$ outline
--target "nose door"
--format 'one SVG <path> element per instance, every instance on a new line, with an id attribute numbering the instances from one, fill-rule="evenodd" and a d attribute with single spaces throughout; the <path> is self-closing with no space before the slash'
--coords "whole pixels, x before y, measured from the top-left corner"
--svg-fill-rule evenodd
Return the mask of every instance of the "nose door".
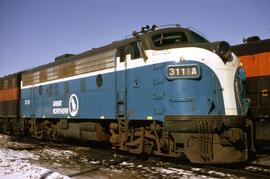
<path id="1" fill-rule="evenodd" d="M 118 131 L 121 137 L 122 135 L 123 137 L 121 143 L 125 145 L 127 140 L 128 140 L 128 124 L 127 107 L 128 103 L 127 96 L 128 92 L 127 87 L 128 78 L 127 65 L 127 60 L 126 49 L 125 47 L 121 47 L 117 50 L 116 59 L 116 109 L 116 118 L 118 122 Z M 125 146 L 121 146 L 122 147 L 126 148 L 125 147 Z"/>
<path id="2" fill-rule="evenodd" d="M 35 117 L 35 99 L 36 101 L 35 97 L 36 95 L 35 92 L 36 94 L 36 89 L 35 88 L 31 88 L 30 91 L 30 102 L 31 100 L 30 105 L 30 113 L 31 117 Z"/>

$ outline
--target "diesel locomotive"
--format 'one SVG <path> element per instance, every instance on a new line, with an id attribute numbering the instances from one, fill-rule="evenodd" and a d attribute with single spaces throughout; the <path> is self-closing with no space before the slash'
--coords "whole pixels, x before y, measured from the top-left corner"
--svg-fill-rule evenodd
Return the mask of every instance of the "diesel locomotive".
<path id="1" fill-rule="evenodd" d="M 250 101 L 244 96 L 243 83 L 246 77 L 238 59 L 231 51 L 228 43 L 224 41 L 211 43 L 202 36 L 188 28 L 183 28 L 179 25 L 159 27 L 155 26 L 145 26 L 138 32 L 134 31 L 131 37 L 99 48 L 95 48 L 77 55 L 67 54 L 58 57 L 51 63 L 1 78 L 0 95 L 1 109 L 0 114 L 1 130 L 7 133 L 22 133 L 40 139 L 56 140 L 61 139 L 77 139 L 85 142 L 90 141 L 109 142 L 113 148 L 137 154 L 151 154 L 168 157 L 175 157 L 189 160 L 194 163 L 233 163 L 245 161 L 248 157 L 248 139 L 245 117 Z"/>
<path id="2" fill-rule="evenodd" d="M 232 51 L 239 57 L 242 64 L 247 74 L 247 79 L 245 83 L 245 87 L 248 98 L 250 98 L 251 102 L 248 114 L 248 118 L 252 120 L 255 130 L 254 135 L 256 143 L 258 148 L 265 149 L 270 149 L 270 135 L 269 131 L 270 125 L 270 39 L 266 39 L 262 40 L 257 36 L 253 36 L 246 39 L 244 39 L 242 44 L 232 46 Z"/>

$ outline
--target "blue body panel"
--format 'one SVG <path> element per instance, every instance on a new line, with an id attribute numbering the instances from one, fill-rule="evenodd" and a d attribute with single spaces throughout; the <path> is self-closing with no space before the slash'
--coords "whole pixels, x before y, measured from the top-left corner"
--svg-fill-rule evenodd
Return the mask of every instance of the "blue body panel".
<path id="1" fill-rule="evenodd" d="M 201 63 L 190 61 L 180 64 L 198 64 L 201 68 L 201 77 L 197 79 L 180 79 L 168 80 L 166 77 L 166 69 L 168 65 L 177 65 L 173 62 L 169 62 L 147 66 L 143 68 L 136 68 L 128 71 L 128 113 L 129 119 L 146 119 L 148 115 L 153 117 L 153 119 L 163 120 L 165 115 L 224 115 L 225 113 L 221 86 L 216 76 L 210 68 Z M 133 85 L 137 83 L 137 86 Z"/>
<path id="2" fill-rule="evenodd" d="M 214 72 L 208 67 L 201 63 L 193 61 L 187 61 L 179 63 L 173 62 L 168 62 L 145 66 L 136 68 L 132 68 L 125 71 L 120 71 L 113 73 L 102 74 L 103 80 L 101 87 L 97 87 L 96 82 L 96 76 L 93 76 L 50 84 L 32 88 L 22 89 L 21 94 L 21 116 L 28 118 L 32 117 L 39 118 L 65 118 L 88 119 L 98 119 L 102 118 L 109 119 L 115 119 L 120 113 L 127 116 L 129 120 L 140 120 L 150 118 L 163 121 L 166 115 L 225 115 L 224 105 L 221 86 Z M 200 68 L 201 76 L 196 79 L 175 79 L 169 80 L 166 76 L 166 70 L 168 65 L 180 65 L 183 64 L 197 64 Z M 78 99 L 78 105 L 75 101 L 75 108 L 78 107 L 78 111 L 73 117 L 71 114 L 72 106 L 70 101 L 72 93 L 76 95 Z"/>
<path id="3" fill-rule="evenodd" d="M 24 89 L 21 90 L 21 115 L 26 118 L 30 117 L 43 118 L 65 118 L 69 117 L 72 118 L 95 119 L 99 119 L 101 115 L 111 119 L 115 118 L 115 110 L 113 109 L 115 105 L 115 90 L 114 86 L 115 76 L 112 74 L 103 74 L 103 84 L 101 87 L 97 87 L 96 82 L 96 76 L 56 83 L 51 84 L 42 86 L 43 90 L 42 94 L 39 93 L 39 87 Z M 75 116 L 71 116 L 68 111 L 69 105 L 69 99 L 72 94 L 76 94 L 78 98 L 79 104 L 79 108 L 78 112 Z M 31 100 L 30 104 L 25 105 L 25 100 L 30 100 Z M 53 114 L 53 109 L 58 109 L 58 111 Z M 53 101 L 58 102 L 55 106 Z"/>

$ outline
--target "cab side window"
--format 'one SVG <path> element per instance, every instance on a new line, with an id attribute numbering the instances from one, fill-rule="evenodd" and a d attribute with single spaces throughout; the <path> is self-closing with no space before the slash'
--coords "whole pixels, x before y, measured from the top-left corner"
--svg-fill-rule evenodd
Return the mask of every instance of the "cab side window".
<path id="1" fill-rule="evenodd" d="M 124 62 L 126 59 L 126 48 L 125 47 L 121 47 L 117 49 L 117 57 L 121 58 L 120 59 L 120 62 Z"/>
<path id="2" fill-rule="evenodd" d="M 137 42 L 134 42 L 130 44 L 131 48 L 131 58 L 132 60 L 135 59 L 141 58 L 141 56 L 139 48 Z"/>

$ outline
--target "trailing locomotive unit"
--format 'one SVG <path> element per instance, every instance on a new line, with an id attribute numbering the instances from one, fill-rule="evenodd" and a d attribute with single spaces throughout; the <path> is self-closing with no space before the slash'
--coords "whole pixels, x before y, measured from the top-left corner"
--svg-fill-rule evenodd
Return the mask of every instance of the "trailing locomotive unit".
<path id="1" fill-rule="evenodd" d="M 20 77 L 20 73 L 9 75 L 0 78 L 0 131 L 4 132 L 5 133 L 9 133 L 17 131 L 19 131 L 19 113 L 20 85 L 20 81 L 21 81 Z"/>
<path id="2" fill-rule="evenodd" d="M 133 33 L 134 37 L 120 41 L 76 55 L 67 54 L 57 58 L 51 63 L 22 73 L 21 90 L 21 115 L 24 126 L 33 137 L 54 139 L 61 138 L 70 138 L 82 140 L 110 141 L 114 148 L 139 154 L 145 153 L 171 157 L 184 157 L 195 163 L 229 163 L 245 161 L 247 157 L 247 139 L 244 130 L 245 120 L 242 116 L 246 114 L 248 104 L 242 93 L 242 80 L 246 78 L 235 55 L 231 53 L 229 43 L 222 42 L 209 43 L 205 38 L 190 30 L 179 26 L 169 27 L 159 29 L 154 26 L 142 28 L 142 31 Z"/>
<path id="3" fill-rule="evenodd" d="M 270 39 L 260 40 L 259 36 L 255 36 L 245 39 L 243 44 L 236 45 L 232 47 L 233 52 L 239 57 L 242 64 L 247 74 L 246 89 L 247 95 L 251 101 L 251 107 L 250 105 L 248 116 L 252 119 L 255 124 L 255 136 L 256 142 L 260 148 L 270 148 L 270 135 L 269 131 L 270 125 Z"/>

